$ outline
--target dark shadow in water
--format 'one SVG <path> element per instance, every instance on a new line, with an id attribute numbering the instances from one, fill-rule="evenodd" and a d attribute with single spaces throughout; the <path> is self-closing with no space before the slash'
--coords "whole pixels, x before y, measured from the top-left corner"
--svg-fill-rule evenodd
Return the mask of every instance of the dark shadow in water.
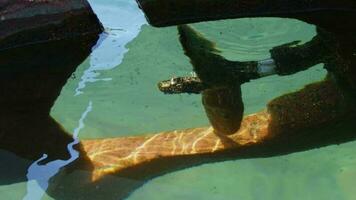
<path id="1" fill-rule="evenodd" d="M 84 4 L 82 9 L 62 11 L 67 9 L 60 4 L 53 4 L 34 3 L 30 4 L 38 10 L 31 10 L 34 14 L 38 11 L 43 13 L 43 9 L 47 9 L 48 15 L 40 15 L 29 17 L 25 14 L 28 3 L 21 1 L 4 2 L 0 1 L 0 12 L 8 11 L 13 13 L 12 18 L 3 18 L 0 24 L 2 28 L 0 32 L 0 91 L 1 95 L 0 102 L 0 168 L 1 172 L 0 185 L 26 181 L 27 168 L 36 160 L 47 154 L 47 159 L 43 160 L 40 164 L 59 159 L 66 160 L 71 158 L 66 146 L 74 139 L 49 115 L 50 110 L 60 93 L 62 88 L 80 63 L 84 61 L 90 53 L 92 48 L 96 43 L 99 34 L 102 30 L 100 23 L 89 7 Z M 57 6 L 57 9 L 48 9 L 48 6 Z"/>
<path id="2" fill-rule="evenodd" d="M 64 85 L 79 64 L 89 55 L 91 48 L 98 38 L 101 28 L 97 19 L 92 16 L 88 17 L 79 14 L 60 25 L 31 29 L 22 33 L 30 42 L 26 45 L 22 45 L 15 48 L 8 48 L 21 36 L 20 32 L 1 39 L 0 43 L 5 48 L 0 48 L 0 90 L 1 94 L 0 105 L 0 160 L 0 185 L 26 181 L 27 168 L 46 153 L 48 157 L 42 164 L 56 159 L 67 160 L 70 156 L 66 146 L 74 140 L 56 121 L 49 116 L 50 110 Z M 277 140 L 237 150 L 232 149 L 220 152 L 162 158 L 158 157 L 149 162 L 139 164 L 116 173 L 108 173 L 95 183 L 91 181 L 92 172 L 95 166 L 100 164 L 94 162 L 88 158 L 81 143 L 75 146 L 80 154 L 79 158 L 64 169 L 55 177 L 51 181 L 47 191 L 50 196 L 58 200 L 71 199 L 122 199 L 126 197 L 133 191 L 152 178 L 177 170 L 205 163 L 246 158 L 275 156 L 355 140 L 356 125 L 354 121 L 354 115 L 345 117 L 345 120 L 328 121 L 320 127 L 309 128 L 300 135 L 293 135 Z M 343 64 L 335 72 L 335 76 L 343 90 L 348 91 L 355 89 L 355 58 L 354 54 L 356 47 L 353 31 L 340 33 L 339 23 L 331 21 L 335 26 L 334 39 L 335 45 L 340 47 L 339 55 Z M 50 37 L 49 31 L 65 37 L 48 41 L 34 37 L 44 33 Z M 277 119 L 281 116 L 278 112 L 274 112 L 273 119 Z M 272 129 L 277 120 L 272 121 Z M 76 31 L 78 35 L 68 34 Z M 31 42 L 30 35 L 35 39 Z M 351 93 L 350 100 L 354 101 Z M 323 19 L 321 24 L 327 22 Z M 327 30 L 331 30 L 332 24 Z M 294 101 L 300 99 L 294 97 Z M 299 140 L 293 140 L 294 136 Z M 316 96 L 311 96 L 312 100 Z"/>

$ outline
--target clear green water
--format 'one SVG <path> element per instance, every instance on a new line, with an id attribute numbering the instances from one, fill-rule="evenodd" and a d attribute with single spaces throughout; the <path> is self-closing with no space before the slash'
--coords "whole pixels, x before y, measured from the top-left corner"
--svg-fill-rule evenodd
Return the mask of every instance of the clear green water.
<path id="1" fill-rule="evenodd" d="M 78 125 L 78 121 L 90 102 L 92 103 L 92 109 L 84 119 L 85 127 L 80 130 L 79 137 L 83 139 L 127 136 L 161 131 L 204 126 L 208 124 L 198 95 L 181 95 L 167 96 L 159 92 L 156 86 L 157 82 L 174 76 L 187 75 L 192 71 L 188 60 L 183 54 L 178 41 L 176 27 L 158 29 L 144 25 L 138 35 L 124 47 L 111 56 L 120 56 L 119 51 L 125 52 L 122 61 L 103 59 L 95 64 L 104 66 L 97 71 L 96 82 L 87 82 L 78 96 L 78 86 L 83 80 L 84 75 L 93 65 L 93 57 L 103 55 L 99 53 L 90 57 L 77 68 L 76 77 L 68 81 L 52 110 L 52 116 L 62 124 L 71 133 Z M 277 199 L 290 200 L 304 199 L 309 200 L 321 199 L 326 200 L 345 199 L 349 200 L 356 199 L 356 193 L 353 187 L 356 179 L 356 169 L 355 142 L 343 144 L 279 157 L 230 161 L 203 165 L 167 174 L 152 180 L 133 192 L 127 200 L 195 199 L 218 200 L 273 200 Z M 246 19 L 204 23 L 194 25 L 197 29 L 216 42 L 223 55 L 233 60 L 255 60 L 267 58 L 269 49 L 277 45 L 296 40 L 308 41 L 315 33 L 315 27 L 295 20 L 277 19 Z M 321 79 L 326 75 L 321 64 L 307 71 L 286 77 L 273 76 L 248 83 L 243 86 L 243 97 L 245 104 L 246 113 L 252 113 L 263 109 L 268 101 L 282 94 L 300 89 L 304 85 Z M 0 187 L 0 199 L 22 199 L 26 194 L 26 182 Z M 105 13 L 105 6 L 113 2 L 109 1 L 92 3 L 97 12 Z M 134 4 L 124 1 L 118 1 L 109 9 L 117 10 L 126 6 L 131 8 Z M 113 29 L 117 27 L 110 23 L 114 16 L 103 16 L 105 27 Z M 115 37 L 103 51 L 114 51 Z M 41 199 L 52 199 L 46 195 Z"/>

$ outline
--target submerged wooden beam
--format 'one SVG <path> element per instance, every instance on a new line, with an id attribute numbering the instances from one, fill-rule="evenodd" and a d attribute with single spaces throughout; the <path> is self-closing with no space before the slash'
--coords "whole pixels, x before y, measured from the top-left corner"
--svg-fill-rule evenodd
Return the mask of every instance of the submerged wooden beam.
<path id="1" fill-rule="evenodd" d="M 92 178 L 93 181 L 97 180 L 109 173 L 118 173 L 138 166 L 147 164 L 156 160 L 162 160 L 167 159 L 173 161 L 175 157 L 186 157 L 187 159 L 199 155 L 229 154 L 234 151 L 239 151 L 253 147 L 257 150 L 261 145 L 260 155 L 275 155 L 298 151 L 295 146 L 306 145 L 306 149 L 311 149 L 323 144 L 327 138 L 323 138 L 325 133 L 316 132 L 304 136 L 303 131 L 307 129 L 319 128 L 331 123 L 333 124 L 352 115 L 353 109 L 345 99 L 341 92 L 330 81 L 326 81 L 307 86 L 303 91 L 283 96 L 270 102 L 267 110 L 247 116 L 243 120 L 240 129 L 234 134 L 229 136 L 216 133 L 213 128 L 209 127 L 197 128 L 164 132 L 145 136 L 129 137 L 88 141 L 82 141 L 84 151 L 95 167 Z M 266 143 L 273 145 L 272 149 L 277 149 L 283 147 L 280 151 L 275 152 L 265 148 Z M 319 137 L 319 145 L 310 141 Z"/>
<path id="2" fill-rule="evenodd" d="M 268 135 L 268 125 L 270 121 L 270 115 L 266 112 L 263 112 L 245 117 L 242 124 L 242 129 L 232 136 L 219 135 L 215 133 L 213 127 L 192 128 L 192 129 L 169 131 L 145 136 L 116 138 L 90 141 L 82 141 L 84 151 L 95 167 L 92 176 L 92 180 L 96 181 L 108 174 L 119 174 L 122 172 L 138 166 L 146 164 L 151 167 L 148 163 L 166 159 L 174 162 L 174 158 L 186 157 L 188 164 L 190 159 L 197 155 L 208 154 L 213 155 L 217 153 L 227 152 L 231 150 L 236 150 L 260 143 L 264 141 Z M 153 166 L 158 169 L 162 167 L 159 166 Z"/>

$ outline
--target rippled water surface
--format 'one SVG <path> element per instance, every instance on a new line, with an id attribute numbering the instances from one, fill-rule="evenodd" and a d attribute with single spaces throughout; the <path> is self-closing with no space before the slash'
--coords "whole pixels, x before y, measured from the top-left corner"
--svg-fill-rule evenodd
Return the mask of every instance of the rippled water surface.
<path id="1" fill-rule="evenodd" d="M 209 125 L 201 103 L 201 97 L 197 95 L 164 95 L 156 88 L 157 82 L 176 76 L 189 75 L 192 69 L 188 59 L 184 55 L 179 43 L 176 27 L 156 28 L 150 27 L 134 1 L 124 0 L 91 0 L 92 7 L 98 15 L 106 30 L 101 36 L 100 42 L 89 57 L 78 67 L 73 77 L 69 79 L 52 109 L 51 115 L 69 132 L 80 139 L 90 139 L 138 135 L 162 131 L 204 126 Z M 292 200 L 303 199 L 310 200 L 321 199 L 326 200 L 345 199 L 349 200 L 356 199 L 356 193 L 353 188 L 356 177 L 356 149 L 354 142 L 284 156 L 268 158 L 239 160 L 207 164 L 167 174 L 153 179 L 137 189 L 127 198 L 128 200 L 193 199 L 220 200 L 273 200 L 277 199 Z M 300 21 L 272 18 L 231 20 L 195 24 L 194 27 L 208 38 L 216 42 L 223 55 L 232 60 L 258 60 L 267 58 L 272 47 L 296 40 L 309 41 L 315 34 L 315 27 Z M 320 64 L 307 71 L 286 77 L 273 76 L 250 82 L 242 86 L 246 114 L 262 110 L 268 101 L 282 94 L 300 89 L 303 85 L 322 79 L 326 73 Z M 34 163 L 28 171 L 30 181 L 0 186 L 0 199 L 8 200 L 25 199 L 31 200 L 44 199 L 53 199 L 44 192 L 41 183 L 45 183 L 67 162 L 53 162 L 41 167 Z M 11 160 L 21 159 L 0 150 L 1 155 L 8 156 L 7 163 L 11 166 Z M 109 192 L 102 195 L 102 199 L 111 197 Z M 111 190 L 120 190 L 119 186 Z"/>

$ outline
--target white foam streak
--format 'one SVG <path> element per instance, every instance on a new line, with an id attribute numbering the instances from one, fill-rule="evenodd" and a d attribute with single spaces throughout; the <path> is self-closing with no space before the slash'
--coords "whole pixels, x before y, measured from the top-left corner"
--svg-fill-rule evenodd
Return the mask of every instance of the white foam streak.
<path id="1" fill-rule="evenodd" d="M 40 165 L 38 164 L 49 156 L 45 153 L 41 158 L 36 161 L 28 168 L 27 179 L 28 179 L 27 186 L 27 193 L 23 200 L 40 200 L 43 196 L 48 187 L 48 183 L 50 179 L 58 173 L 61 168 L 69 164 L 75 160 L 79 157 L 79 152 L 74 149 L 74 145 L 78 144 L 79 142 L 78 136 L 80 131 L 85 127 L 84 121 L 87 116 L 92 110 L 92 102 L 90 101 L 85 111 L 82 115 L 78 123 L 78 127 L 73 131 L 73 142 L 69 143 L 67 146 L 70 156 L 69 160 L 55 160 L 48 163 L 44 165 Z"/>
<path id="2" fill-rule="evenodd" d="M 84 73 L 81 78 L 81 80 L 75 90 L 75 96 L 82 95 L 87 84 L 99 81 L 111 81 L 111 77 L 98 78 L 100 74 L 100 71 L 109 70 L 114 68 L 121 64 L 125 54 L 129 51 L 125 46 L 134 39 L 138 35 L 141 30 L 142 25 L 147 23 L 142 11 L 138 7 L 135 1 L 120 0 L 103 2 L 91 0 L 90 2 L 95 12 L 104 26 L 106 30 L 100 37 L 98 44 L 93 49 L 93 51 L 90 56 L 90 66 Z"/>

